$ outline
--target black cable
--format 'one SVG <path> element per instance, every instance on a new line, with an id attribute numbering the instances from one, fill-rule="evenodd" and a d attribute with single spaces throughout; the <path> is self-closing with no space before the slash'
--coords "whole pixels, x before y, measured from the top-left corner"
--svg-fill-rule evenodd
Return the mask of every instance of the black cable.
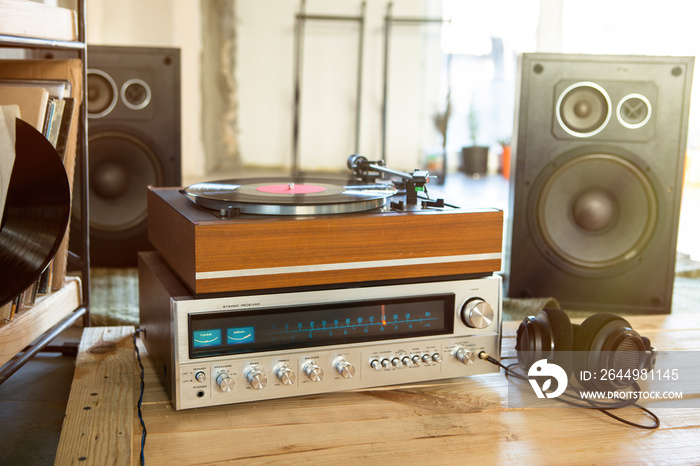
<path id="1" fill-rule="evenodd" d="M 145 465 L 145 444 L 147 435 L 147 431 L 142 413 L 142 406 L 145 384 L 145 373 L 136 339 L 136 335 L 141 331 L 137 329 L 133 336 L 137 359 L 140 369 L 140 394 L 137 405 L 138 411 L 138 416 L 142 429 L 140 460 L 141 465 Z"/>
<path id="2" fill-rule="evenodd" d="M 602 404 L 582 397 L 579 392 L 578 396 L 565 391 L 561 396 L 583 401 L 589 406 L 560 398 L 555 398 L 556 401 L 562 402 L 573 406 L 590 409 L 596 409 L 602 413 L 618 421 L 630 426 L 645 429 L 653 430 L 660 426 L 660 421 L 657 415 L 656 415 L 648 409 L 637 404 L 635 399 L 633 398 L 624 402 L 619 402 Z M 611 409 L 618 409 L 630 406 L 638 408 L 651 417 L 654 422 L 650 425 L 639 424 L 620 417 L 607 411 Z M 480 359 L 485 360 L 503 369 L 508 380 L 513 377 L 519 380 L 529 382 L 528 378 L 516 372 L 511 368 L 517 364 L 506 366 L 482 350 L 478 355 Z M 639 385 L 635 382 L 633 386 L 639 389 Z"/>

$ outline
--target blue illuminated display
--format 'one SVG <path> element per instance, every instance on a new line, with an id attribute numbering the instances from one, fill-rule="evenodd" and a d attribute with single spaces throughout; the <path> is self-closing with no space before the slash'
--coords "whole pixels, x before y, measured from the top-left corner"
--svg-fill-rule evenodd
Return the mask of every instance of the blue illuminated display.
<path id="1" fill-rule="evenodd" d="M 255 343 L 255 327 L 249 326 L 245 327 L 229 328 L 227 330 L 227 344 L 231 345 L 249 343 Z"/>
<path id="2" fill-rule="evenodd" d="M 321 346 L 446 334 L 453 333 L 454 294 L 437 295 L 306 305 L 254 310 L 192 314 L 189 318 L 191 341 L 190 354 L 192 358 L 231 354 L 237 354 L 293 348 Z"/>
<path id="3" fill-rule="evenodd" d="M 217 346 L 222 344 L 222 333 L 220 329 L 212 329 L 210 330 L 195 330 L 193 333 L 193 347 L 196 348 L 208 347 L 213 346 Z"/>

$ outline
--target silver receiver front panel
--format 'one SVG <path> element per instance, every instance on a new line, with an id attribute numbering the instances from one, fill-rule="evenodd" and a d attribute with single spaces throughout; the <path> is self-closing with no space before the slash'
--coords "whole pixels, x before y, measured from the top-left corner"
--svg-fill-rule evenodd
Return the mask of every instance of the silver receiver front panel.
<path id="1" fill-rule="evenodd" d="M 500 356 L 502 295 L 500 276 L 475 279 L 273 294 L 254 296 L 171 300 L 171 315 L 174 333 L 172 395 L 176 409 L 184 409 L 418 382 L 495 372 L 498 368 L 476 357 L 482 350 L 496 357 Z M 430 325 L 424 321 L 429 312 L 420 312 L 420 300 L 436 297 L 447 297 L 441 334 L 397 336 L 384 339 L 383 330 L 400 332 L 419 321 L 419 327 L 430 330 Z M 295 334 L 281 343 L 254 343 L 254 336 L 263 333 L 250 324 L 227 324 L 251 317 L 261 322 L 276 321 L 281 316 L 290 322 L 300 321 L 292 326 Z M 343 313 L 350 307 L 371 303 L 384 311 L 384 302 L 395 303 L 393 309 L 401 309 L 405 302 L 413 302 L 411 319 L 397 311 L 378 320 L 359 317 L 364 310 L 353 310 L 351 318 Z M 347 341 L 340 336 L 335 344 L 327 340 L 314 340 L 316 334 L 328 336 L 330 328 L 339 335 L 345 326 L 355 332 L 367 331 L 374 324 L 380 332 L 361 341 Z M 237 332 L 241 334 L 239 340 L 252 342 L 225 346 L 226 333 L 234 340 Z M 311 321 L 307 309 L 326 313 L 323 321 Z M 192 330 L 197 326 L 214 330 Z"/>

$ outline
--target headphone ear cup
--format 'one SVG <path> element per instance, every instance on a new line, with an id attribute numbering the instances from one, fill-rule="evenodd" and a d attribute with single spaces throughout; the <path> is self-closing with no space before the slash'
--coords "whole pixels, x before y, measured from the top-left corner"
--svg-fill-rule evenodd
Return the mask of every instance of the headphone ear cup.
<path id="1" fill-rule="evenodd" d="M 540 359 L 546 359 L 559 365 L 570 375 L 571 367 L 570 355 L 573 347 L 573 330 L 569 319 L 566 313 L 560 309 L 553 308 L 540 311 L 537 316 L 530 316 L 525 318 L 518 328 L 516 339 L 516 346 L 519 366 L 525 371 L 529 370 L 530 366 Z"/>
<path id="2" fill-rule="evenodd" d="M 628 321 L 618 315 L 610 313 L 598 313 L 589 317 L 579 326 L 574 326 L 574 343 L 573 348 L 576 356 L 573 362 L 574 375 L 582 387 L 590 389 L 613 390 L 624 388 L 632 384 L 634 380 L 602 378 L 603 369 L 622 370 L 624 374 L 629 369 L 640 369 L 645 366 L 646 357 L 645 352 L 649 346 L 639 334 L 632 329 Z M 585 381 L 581 377 L 584 373 L 589 375 Z"/>
<path id="3" fill-rule="evenodd" d="M 552 330 L 552 341 L 554 350 L 551 356 L 550 361 L 564 369 L 569 378 L 572 374 L 573 367 L 572 355 L 574 340 L 573 328 L 568 316 L 563 310 L 554 308 L 552 309 L 543 309 L 542 312 L 547 314 Z"/>
<path id="4" fill-rule="evenodd" d="M 576 326 L 574 336 L 573 351 L 591 351 L 597 344 L 596 338 L 601 339 L 600 331 L 604 326 L 611 322 L 618 320 L 625 324 L 629 327 L 629 323 L 624 319 L 616 314 L 608 313 L 597 313 L 584 320 L 581 324 Z"/>
<path id="5" fill-rule="evenodd" d="M 563 310 L 554 308 L 549 309 L 544 309 L 540 312 L 547 315 L 551 329 L 553 346 L 555 351 L 564 351 L 569 352 L 573 351 L 574 337 L 572 325 L 568 316 Z"/>

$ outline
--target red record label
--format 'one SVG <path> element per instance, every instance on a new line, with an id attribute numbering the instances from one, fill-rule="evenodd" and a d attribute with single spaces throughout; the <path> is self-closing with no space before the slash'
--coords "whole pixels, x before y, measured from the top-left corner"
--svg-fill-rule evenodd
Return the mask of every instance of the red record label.
<path id="1" fill-rule="evenodd" d="M 256 188 L 257 191 L 275 194 L 287 194 L 291 195 L 296 194 L 305 194 L 316 193 L 326 191 L 326 188 L 321 186 L 302 184 L 290 183 L 288 184 L 281 184 L 260 186 Z"/>

